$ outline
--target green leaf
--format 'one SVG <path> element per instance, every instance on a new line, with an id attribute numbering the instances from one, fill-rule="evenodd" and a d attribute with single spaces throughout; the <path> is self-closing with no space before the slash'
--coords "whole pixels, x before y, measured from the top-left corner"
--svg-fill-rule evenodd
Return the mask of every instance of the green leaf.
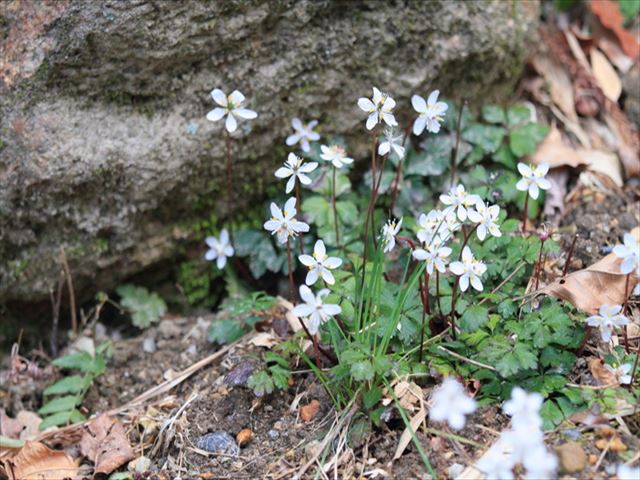
<path id="1" fill-rule="evenodd" d="M 75 369 L 83 371 L 90 371 L 93 367 L 93 359 L 89 353 L 85 352 L 79 352 L 67 355 L 53 360 L 52 364 L 60 368 Z"/>
<path id="2" fill-rule="evenodd" d="M 116 472 L 111 474 L 108 478 L 108 480 L 133 480 L 133 479 L 132 475 L 128 472 Z"/>
<path id="3" fill-rule="evenodd" d="M 363 404 L 365 409 L 369 410 L 378 403 L 382 396 L 382 390 L 378 387 L 374 387 L 370 390 L 366 391 L 363 395 Z"/>
<path id="4" fill-rule="evenodd" d="M 11 448 L 21 448 L 26 443 L 22 440 L 16 439 L 0 435 L 0 449 Z"/>
<path id="5" fill-rule="evenodd" d="M 163 299 L 156 293 L 149 292 L 146 288 L 127 284 L 116 288 L 116 292 L 121 296 L 121 305 L 129 311 L 131 315 L 133 325 L 142 329 L 147 328 L 153 323 L 158 321 L 167 311 L 167 306 Z"/>
<path id="6" fill-rule="evenodd" d="M 619 4 L 619 8 L 621 13 L 624 17 L 627 22 L 631 22 L 640 12 L 640 2 L 637 0 L 618 0 Z"/>
<path id="7" fill-rule="evenodd" d="M 509 108 L 507 112 L 507 122 L 509 127 L 513 127 L 524 123 L 530 121 L 531 117 L 531 112 L 528 107 L 521 105 L 516 105 Z"/>
<path id="8" fill-rule="evenodd" d="M 543 404 L 540 410 L 540 414 L 542 418 L 543 422 L 543 430 L 546 431 L 552 430 L 563 421 L 564 417 L 561 410 L 560 410 L 555 402 L 551 400 L 546 400 Z"/>
<path id="9" fill-rule="evenodd" d="M 466 309 L 460 319 L 460 328 L 466 332 L 472 332 L 485 325 L 489 318 L 488 314 L 488 310 L 486 307 L 479 305 L 472 305 Z"/>
<path id="10" fill-rule="evenodd" d="M 309 218 L 309 223 L 313 223 L 318 227 L 322 227 L 330 221 L 331 210 L 331 206 L 325 198 L 319 195 L 315 195 L 304 199 L 302 202 L 302 212 Z"/>
<path id="11" fill-rule="evenodd" d="M 273 366 L 269 367 L 273 382 L 275 387 L 281 390 L 286 390 L 289 386 L 289 381 L 292 377 L 291 373 L 288 368 L 284 368 L 278 364 Z"/>
<path id="12" fill-rule="evenodd" d="M 261 370 L 253 373 L 248 379 L 247 382 L 247 386 L 253 390 L 256 396 L 261 397 L 267 394 L 271 394 L 274 389 L 274 384 L 269 374 L 265 370 Z"/>
<path id="13" fill-rule="evenodd" d="M 38 427 L 40 431 L 42 431 L 52 426 L 57 426 L 66 425 L 70 423 L 71 411 L 63 411 L 44 418 Z"/>
<path id="14" fill-rule="evenodd" d="M 38 411 L 39 415 L 43 415 L 73 410 L 79 401 L 78 396 L 74 395 L 69 395 L 67 396 L 59 397 L 52 400 L 48 402 L 42 407 Z"/>
<path id="15" fill-rule="evenodd" d="M 515 156 L 520 157 L 533 154 L 535 152 L 538 145 L 546 136 L 549 130 L 547 126 L 535 123 L 530 123 L 525 125 L 518 127 L 511 132 L 509 138 L 509 144 L 512 151 Z"/>
<path id="16" fill-rule="evenodd" d="M 490 123 L 501 124 L 505 124 L 507 120 L 505 112 L 503 108 L 499 106 L 495 105 L 484 105 L 482 108 L 482 118 L 486 121 Z"/>
<path id="17" fill-rule="evenodd" d="M 503 165 L 508 168 L 515 170 L 517 167 L 517 160 L 511 151 L 511 149 L 506 144 L 502 144 L 494 154 L 492 157 L 493 161 Z"/>
<path id="18" fill-rule="evenodd" d="M 350 370 L 352 375 L 355 380 L 359 381 L 368 380 L 372 380 L 374 376 L 374 369 L 370 361 L 364 360 L 352 364 Z"/>
<path id="19" fill-rule="evenodd" d="M 210 342 L 225 344 L 231 343 L 243 336 L 245 331 L 237 321 L 233 319 L 223 319 L 212 322 L 208 332 L 208 338 Z"/>
<path id="20" fill-rule="evenodd" d="M 473 124 L 463 132 L 462 138 L 467 141 L 480 146 L 487 153 L 493 153 L 497 151 L 501 144 L 505 134 L 504 128 L 495 126 L 479 124 Z"/>
<path id="21" fill-rule="evenodd" d="M 351 227 L 358 222 L 359 216 L 357 208 L 355 204 L 349 201 L 336 201 L 336 208 L 339 219 L 339 224 L 345 225 Z M 331 222 L 333 226 L 333 216 Z"/>
<path id="22" fill-rule="evenodd" d="M 535 353 L 531 351 L 530 347 L 526 344 L 522 343 L 518 343 L 515 347 L 514 352 L 519 362 L 522 369 L 535 369 L 537 366 L 537 357 Z"/>
<path id="23" fill-rule="evenodd" d="M 90 377 L 88 376 L 73 375 L 64 378 L 46 388 L 43 392 L 43 395 L 63 394 L 70 393 L 78 393 L 84 390 L 87 385 L 87 381 L 88 379 L 90 384 Z"/>

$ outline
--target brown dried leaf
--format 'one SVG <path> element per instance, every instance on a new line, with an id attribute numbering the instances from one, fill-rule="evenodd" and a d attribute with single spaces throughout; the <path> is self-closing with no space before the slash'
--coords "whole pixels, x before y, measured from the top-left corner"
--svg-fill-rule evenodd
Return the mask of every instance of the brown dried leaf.
<path id="1" fill-rule="evenodd" d="M 603 360 L 599 358 L 594 357 L 590 357 L 587 361 L 591 373 L 594 378 L 599 385 L 610 385 L 615 386 L 619 383 L 614 373 L 605 368 Z"/>
<path id="2" fill-rule="evenodd" d="M 557 280 L 540 290 L 540 293 L 556 297 L 570 302 L 577 308 L 591 314 L 595 314 L 603 304 L 623 304 L 625 293 L 626 276 L 620 273 L 621 259 L 612 252 L 599 261 L 585 269 L 577 271 Z M 632 272 L 630 285 L 635 285 L 638 281 L 637 276 Z"/>
<path id="3" fill-rule="evenodd" d="M 638 41 L 632 33 L 623 28 L 624 18 L 619 9 L 618 3 L 611 0 L 593 0 L 588 4 L 592 12 L 598 19 L 602 25 L 612 31 L 626 55 L 635 60 L 640 54 L 640 45 Z"/>
<path id="4" fill-rule="evenodd" d="M 414 415 L 410 421 L 410 426 L 406 427 L 401 436 L 393 458 L 395 460 L 401 457 L 404 451 L 410 443 L 413 436 L 416 432 L 421 423 L 425 420 L 427 412 L 423 405 L 420 410 Z"/>
<path id="5" fill-rule="evenodd" d="M 603 53 L 595 48 L 591 50 L 591 66 L 593 74 L 605 96 L 613 102 L 617 102 L 622 92 L 622 84 L 620 78 Z"/>
<path id="6" fill-rule="evenodd" d="M 549 86 L 550 95 L 553 101 L 567 117 L 571 122 L 578 122 L 578 117 L 575 110 L 574 99 L 574 94 L 570 76 L 564 68 L 554 61 L 547 55 L 536 55 L 530 60 L 536 71 L 544 77 Z"/>
<path id="7" fill-rule="evenodd" d="M 124 429 L 119 421 L 103 414 L 91 421 L 84 432 L 80 444 L 81 452 L 91 460 L 95 465 L 94 474 L 108 474 L 135 457 L 134 452 L 130 445 L 126 435 Z"/>
<path id="8" fill-rule="evenodd" d="M 308 422 L 312 420 L 316 416 L 318 412 L 320 407 L 320 402 L 315 399 L 308 404 L 300 408 L 300 416 L 304 422 Z"/>
<path id="9" fill-rule="evenodd" d="M 53 450 L 39 442 L 30 442 L 28 441 L 13 458 L 4 461 L 0 461 L 0 473 L 4 469 L 5 475 L 11 480 L 23 480 L 27 479 L 40 480 L 57 480 L 75 477 L 79 469 L 78 462 L 74 460 L 66 452 Z"/>
<path id="10" fill-rule="evenodd" d="M 0 435 L 10 438 L 18 439 L 23 429 L 23 426 L 19 420 L 13 419 L 7 415 L 4 408 L 0 408 Z"/>

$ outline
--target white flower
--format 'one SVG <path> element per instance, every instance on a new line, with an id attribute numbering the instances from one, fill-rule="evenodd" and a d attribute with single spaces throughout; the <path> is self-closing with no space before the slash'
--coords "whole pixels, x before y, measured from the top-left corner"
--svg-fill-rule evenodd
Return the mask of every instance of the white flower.
<path id="1" fill-rule="evenodd" d="M 440 124 L 443 120 L 443 117 L 449 106 L 443 102 L 438 102 L 439 90 L 434 90 L 429 96 L 426 102 L 423 97 L 416 95 L 412 95 L 411 102 L 413 107 L 419 115 L 415 121 L 413 127 L 413 134 L 420 135 L 426 127 L 429 132 L 434 133 L 438 133 L 440 129 Z"/>
<path id="2" fill-rule="evenodd" d="M 487 268 L 485 264 L 475 259 L 469 247 L 465 246 L 462 252 L 462 262 L 458 261 L 450 263 L 449 270 L 456 275 L 460 276 L 459 284 L 462 292 L 466 291 L 470 283 L 477 291 L 482 291 L 483 287 L 480 276 L 484 274 Z"/>
<path id="3" fill-rule="evenodd" d="M 634 467 L 623 464 L 619 464 L 617 468 L 617 474 L 618 480 L 638 480 L 640 477 L 640 467 Z"/>
<path id="4" fill-rule="evenodd" d="M 293 153 L 289 153 L 285 166 L 281 167 L 275 172 L 275 176 L 279 178 L 289 178 L 289 179 L 286 185 L 286 193 L 290 193 L 294 189 L 296 177 L 302 185 L 307 185 L 311 184 L 311 179 L 305 174 L 313 171 L 317 168 L 318 164 L 317 162 L 310 162 L 303 165 L 304 160 Z"/>
<path id="5" fill-rule="evenodd" d="M 588 326 L 597 327 L 600 331 L 603 342 L 609 342 L 615 327 L 627 325 L 629 323 L 627 318 L 621 314 L 622 309 L 622 305 L 614 305 L 610 306 L 605 304 L 600 307 L 599 311 L 599 315 L 595 315 L 591 316 L 586 319 Z"/>
<path id="6" fill-rule="evenodd" d="M 616 245 L 613 250 L 615 255 L 623 259 L 620 268 L 621 273 L 626 274 L 636 271 L 636 275 L 640 276 L 640 245 L 632 234 L 628 233 L 625 233 L 623 239 L 623 245 Z"/>
<path id="7" fill-rule="evenodd" d="M 314 246 L 313 256 L 304 254 L 299 256 L 300 262 L 309 268 L 305 282 L 308 285 L 312 285 L 320 278 L 330 285 L 334 285 L 335 281 L 334 277 L 330 270 L 340 267 L 342 263 L 342 259 L 335 257 L 328 257 L 326 254 L 326 249 L 322 240 L 317 240 Z"/>
<path id="8" fill-rule="evenodd" d="M 310 150 L 309 141 L 316 141 L 320 139 L 320 135 L 313 130 L 318 124 L 318 120 L 313 120 L 304 126 L 299 118 L 293 118 L 291 124 L 295 132 L 294 134 L 288 136 L 286 140 L 286 145 L 291 146 L 299 142 L 303 151 L 308 153 Z"/>
<path id="9" fill-rule="evenodd" d="M 500 210 L 500 207 L 496 205 L 489 206 L 481 200 L 475 204 L 475 210 L 468 209 L 467 213 L 468 217 L 473 223 L 478 223 L 477 234 L 478 237 L 482 242 L 485 238 L 488 231 L 493 237 L 499 237 L 502 235 L 496 222 L 498 218 Z"/>
<path id="10" fill-rule="evenodd" d="M 279 242 L 282 244 L 286 243 L 290 237 L 296 236 L 300 232 L 309 232 L 309 225 L 303 222 L 296 220 L 296 199 L 293 197 L 288 199 L 284 206 L 284 213 L 273 201 L 270 206 L 272 218 L 264 223 L 264 228 L 272 232 L 272 234 L 277 234 Z"/>
<path id="11" fill-rule="evenodd" d="M 383 121 L 390 127 L 398 126 L 394 116 L 391 112 L 396 104 L 393 98 L 388 95 L 381 92 L 375 87 L 373 87 L 373 96 L 371 100 L 363 97 L 358 100 L 358 104 L 359 108 L 368 113 L 366 128 L 369 130 L 373 129 L 378 123 Z"/>
<path id="12" fill-rule="evenodd" d="M 438 210 L 434 209 L 427 214 L 421 214 L 418 220 L 419 227 L 417 234 L 418 239 L 424 244 L 429 244 L 436 234 L 440 227 L 444 222 L 444 213 Z"/>
<path id="13" fill-rule="evenodd" d="M 298 317 L 305 317 L 309 320 L 306 325 L 310 333 L 314 335 L 318 332 L 319 326 L 323 323 L 327 322 L 330 318 L 341 313 L 341 306 L 334 304 L 324 304 L 323 299 L 331 292 L 327 289 L 323 289 L 318 292 L 316 297 L 308 286 L 302 285 L 299 290 L 301 299 L 305 302 L 296 306 L 291 312 Z"/>
<path id="14" fill-rule="evenodd" d="M 396 223 L 395 220 L 388 220 L 386 224 L 383 226 L 382 233 L 382 239 L 384 243 L 384 248 L 383 252 L 386 253 L 391 252 L 395 246 L 395 238 L 401 227 L 402 222 L 402 218 Z"/>
<path id="15" fill-rule="evenodd" d="M 465 416 L 475 411 L 476 407 L 476 402 L 466 395 L 463 387 L 458 381 L 451 377 L 447 377 L 440 386 L 434 392 L 432 396 L 433 405 L 430 410 L 429 415 L 430 419 L 434 421 L 447 421 L 450 427 L 456 430 L 463 428 L 465 424 Z"/>
<path id="16" fill-rule="evenodd" d="M 394 130 L 391 128 L 387 128 L 385 131 L 385 140 L 379 144 L 378 150 L 378 154 L 382 156 L 389 154 L 392 150 L 401 160 L 403 158 L 405 153 L 405 149 L 402 145 L 402 136 L 394 136 Z"/>
<path id="17" fill-rule="evenodd" d="M 452 211 L 456 212 L 459 219 L 464 222 L 467 218 L 468 207 L 470 207 L 481 201 L 480 197 L 478 195 L 466 193 L 464 185 L 460 184 L 455 187 L 452 187 L 447 194 L 440 195 L 440 201 L 444 204 L 448 206 L 445 210 L 445 214 Z"/>
<path id="18" fill-rule="evenodd" d="M 521 173 L 522 177 L 516 184 L 516 189 L 522 191 L 528 191 L 528 193 L 533 199 L 537 199 L 539 195 L 539 189 L 546 190 L 551 189 L 551 184 L 548 180 L 544 178 L 549 169 L 549 165 L 545 163 L 538 165 L 533 168 L 523 163 L 518 163 L 517 166 L 519 172 Z"/>
<path id="19" fill-rule="evenodd" d="M 226 114 L 227 118 L 225 124 L 226 129 L 230 133 L 234 132 L 237 128 L 237 124 L 236 117 L 247 119 L 255 119 L 258 114 L 254 111 L 241 106 L 245 99 L 244 95 L 237 90 L 235 90 L 227 97 L 221 89 L 214 89 L 211 93 L 213 100 L 221 107 L 216 107 L 207 114 L 206 118 L 210 121 L 215 122 L 222 119 Z"/>
<path id="20" fill-rule="evenodd" d="M 548 451 L 543 442 L 540 442 L 533 448 L 527 450 L 522 459 L 522 463 L 527 472 L 523 477 L 524 480 L 555 480 L 557 477 L 556 472 L 558 465 L 558 461 L 555 455 Z"/>
<path id="21" fill-rule="evenodd" d="M 446 263 L 448 258 L 452 251 L 450 247 L 432 245 L 427 247 L 424 249 L 420 248 L 413 251 L 413 257 L 417 260 L 426 262 L 426 270 L 429 275 L 433 275 L 434 266 L 439 272 L 444 273 L 446 270 Z"/>
<path id="22" fill-rule="evenodd" d="M 322 153 L 320 156 L 323 160 L 329 161 L 337 168 L 341 168 L 343 165 L 347 165 L 353 163 L 353 159 L 346 156 L 346 152 L 344 148 L 338 145 L 333 145 L 329 147 L 325 145 L 321 145 L 321 149 Z"/>
<path id="23" fill-rule="evenodd" d="M 615 368 L 605 363 L 604 367 L 610 372 L 614 375 L 620 384 L 631 384 L 632 376 L 628 374 L 631 370 L 632 366 L 631 364 L 623 364 Z"/>
<path id="24" fill-rule="evenodd" d="M 477 463 L 476 467 L 485 474 L 487 480 L 512 480 L 515 478 L 512 471 L 516 463 L 512 451 L 512 446 L 506 440 L 506 436 L 502 435 L 499 438 L 481 458 Z"/>
<path id="25" fill-rule="evenodd" d="M 205 259 L 208 261 L 216 260 L 217 268 L 222 270 L 226 264 L 228 258 L 232 257 L 234 254 L 234 250 L 230 243 L 229 232 L 224 228 L 220 233 L 220 240 L 212 236 L 206 237 L 205 242 L 210 248 L 205 255 Z"/>
<path id="26" fill-rule="evenodd" d="M 538 393 L 529 393 L 519 387 L 514 387 L 511 393 L 511 399 L 505 402 L 502 409 L 508 415 L 512 417 L 512 424 L 515 429 L 522 428 L 523 430 L 529 428 L 539 429 L 542 424 L 539 412 L 543 402 L 543 397 Z"/>

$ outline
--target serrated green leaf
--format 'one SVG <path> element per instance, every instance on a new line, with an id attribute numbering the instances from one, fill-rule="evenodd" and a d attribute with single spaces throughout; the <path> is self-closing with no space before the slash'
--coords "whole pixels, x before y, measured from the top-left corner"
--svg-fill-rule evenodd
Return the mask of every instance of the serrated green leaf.
<path id="1" fill-rule="evenodd" d="M 42 420 L 38 427 L 40 431 L 46 430 L 48 428 L 53 426 L 57 426 L 66 425 L 70 423 L 71 411 L 64 411 L 48 416 Z"/>
<path id="2" fill-rule="evenodd" d="M 142 329 L 147 328 L 153 323 L 158 321 L 167 311 L 167 306 L 163 299 L 155 292 L 150 292 L 145 288 L 127 284 L 116 288 L 116 292 L 121 296 L 120 304 L 128 310 L 131 315 L 133 325 Z"/>
<path id="3" fill-rule="evenodd" d="M 521 105 L 517 105 L 510 107 L 507 111 L 507 122 L 509 127 L 513 127 L 530 121 L 531 117 L 531 112 L 528 107 Z"/>
<path id="4" fill-rule="evenodd" d="M 518 343 L 514 349 L 514 353 L 518 360 L 520 364 L 521 369 L 535 369 L 537 366 L 537 357 L 535 353 L 531 351 L 530 347 L 523 343 Z"/>
<path id="5" fill-rule="evenodd" d="M 546 136 L 548 134 L 549 128 L 545 125 L 534 123 L 530 123 L 525 125 L 518 127 L 511 132 L 509 138 L 509 143 L 512 153 L 518 157 L 522 157 L 526 155 L 530 155 L 535 152 L 538 145 Z"/>
<path id="6" fill-rule="evenodd" d="M 378 387 L 374 387 L 370 390 L 366 391 L 363 395 L 363 404 L 365 409 L 369 410 L 379 402 L 382 396 L 382 390 Z"/>
<path id="7" fill-rule="evenodd" d="M 479 146 L 483 149 L 485 153 L 492 153 L 496 152 L 502 143 L 505 133 L 505 129 L 501 127 L 481 124 L 473 124 L 464 131 L 462 137 L 465 140 L 471 143 Z"/>
<path id="8" fill-rule="evenodd" d="M 479 305 L 471 305 L 465 310 L 460 319 L 460 328 L 466 332 L 473 332 L 485 325 L 489 318 L 488 314 L 488 310 L 486 307 Z"/>
<path id="9" fill-rule="evenodd" d="M 543 422 L 543 430 L 546 431 L 552 430 L 563 421 L 564 417 L 561 411 L 553 400 L 546 400 L 543 404 L 540 410 L 540 414 L 542 418 Z"/>
<path id="10" fill-rule="evenodd" d="M 78 352 L 74 353 L 60 357 L 52 361 L 52 364 L 60 368 L 77 369 L 85 372 L 91 370 L 93 366 L 93 359 L 89 353 L 85 352 Z"/>
<path id="11" fill-rule="evenodd" d="M 291 373 L 288 369 L 278 365 L 273 366 L 269 367 L 273 382 L 276 388 L 283 390 L 287 389 L 289 386 L 289 381 L 292 377 Z"/>
<path id="12" fill-rule="evenodd" d="M 245 332 L 241 325 L 236 320 L 230 319 L 215 320 L 209 328 L 208 335 L 208 341 L 223 344 L 231 343 L 243 336 Z"/>
<path id="13" fill-rule="evenodd" d="M 262 370 L 253 373 L 248 379 L 247 382 L 247 386 L 253 390 L 255 395 L 259 397 L 272 393 L 274 389 L 273 381 L 270 375 L 264 370 Z"/>
<path id="14" fill-rule="evenodd" d="M 488 122 L 498 124 L 506 124 L 506 115 L 505 111 L 502 107 L 495 105 L 484 105 L 481 110 L 483 119 Z"/>
<path id="15" fill-rule="evenodd" d="M 63 394 L 70 393 L 79 393 L 87 387 L 88 380 L 90 384 L 90 377 L 88 376 L 73 375 L 64 378 L 46 388 L 43 392 L 43 395 Z"/>
<path id="16" fill-rule="evenodd" d="M 374 369 L 371 363 L 367 360 L 363 360 L 352 364 L 350 369 L 352 377 L 357 381 L 372 380 L 374 376 Z"/>
<path id="17" fill-rule="evenodd" d="M 60 397 L 50 400 L 39 409 L 38 412 L 41 415 L 46 415 L 65 411 L 69 411 L 73 410 L 79 401 L 78 396 L 74 395 L 68 395 L 66 396 Z"/>

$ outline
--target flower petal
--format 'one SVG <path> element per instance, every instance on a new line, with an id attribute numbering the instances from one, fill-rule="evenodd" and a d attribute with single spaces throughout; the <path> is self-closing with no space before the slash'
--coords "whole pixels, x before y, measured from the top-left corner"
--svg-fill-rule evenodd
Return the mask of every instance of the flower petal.
<path id="1" fill-rule="evenodd" d="M 414 109 L 415 110 L 419 113 L 426 113 L 427 109 L 427 105 L 425 101 L 421 96 L 417 95 L 414 94 L 411 98 L 411 103 Z M 415 129 L 415 124 L 414 127 Z"/>
<path id="2" fill-rule="evenodd" d="M 230 133 L 234 132 L 237 128 L 237 123 L 233 114 L 230 112 L 227 116 L 225 124 L 226 130 Z"/>
<path id="3" fill-rule="evenodd" d="M 427 100 L 427 105 L 431 107 L 435 105 L 437 102 L 438 97 L 440 92 L 437 89 L 430 93 L 430 94 Z"/>
<path id="4" fill-rule="evenodd" d="M 325 257 L 326 253 L 326 248 L 323 241 L 321 240 L 317 240 L 314 246 L 314 253 L 316 257 L 317 258 L 321 259 Z"/>
<path id="5" fill-rule="evenodd" d="M 292 120 L 291 124 L 294 129 L 294 130 L 299 131 L 304 129 L 302 122 L 299 118 L 295 117 Z"/>
<path id="6" fill-rule="evenodd" d="M 310 288 L 305 285 L 301 285 L 299 289 L 300 294 L 300 298 L 307 303 L 311 304 L 315 304 L 316 303 L 316 299 L 312 292 Z"/>
<path id="7" fill-rule="evenodd" d="M 341 258 L 335 257 L 329 257 L 324 261 L 324 265 L 326 268 L 333 269 L 337 268 L 341 266 L 343 262 Z"/>
<path id="8" fill-rule="evenodd" d="M 236 115 L 241 118 L 248 119 L 253 119 L 257 118 L 258 114 L 253 110 L 245 108 L 235 108 L 233 111 L 234 115 Z"/>
<path id="9" fill-rule="evenodd" d="M 368 113 L 369 113 L 373 112 L 376 108 L 372 101 L 369 99 L 363 97 L 359 99 L 357 103 L 359 108 L 364 111 Z"/>
<path id="10" fill-rule="evenodd" d="M 211 91 L 211 95 L 214 101 L 219 105 L 223 107 L 227 107 L 227 100 L 226 96 L 222 90 L 215 88 L 217 89 L 215 89 Z"/>
<path id="11" fill-rule="evenodd" d="M 285 167 L 281 167 L 276 170 L 275 175 L 276 177 L 281 178 L 287 178 L 293 175 L 293 171 L 289 168 Z"/>
<path id="12" fill-rule="evenodd" d="M 233 105 L 237 106 L 241 104 L 245 99 L 244 95 L 240 92 L 238 90 L 234 90 L 230 95 L 229 98 L 233 104 Z"/>
<path id="13" fill-rule="evenodd" d="M 224 108 L 217 107 L 207 113 L 206 118 L 209 121 L 214 122 L 218 121 L 224 116 L 225 112 Z"/>
<path id="14" fill-rule="evenodd" d="M 286 142 L 285 140 L 286 145 L 291 146 L 295 145 L 300 139 L 301 138 L 299 134 L 292 134 L 287 137 Z"/>
<path id="15" fill-rule="evenodd" d="M 314 285 L 318 278 L 318 269 L 316 268 L 312 268 L 312 269 L 308 271 L 305 281 L 306 285 Z"/>
<path id="16" fill-rule="evenodd" d="M 288 194 L 292 192 L 295 186 L 296 175 L 291 175 L 291 176 L 287 182 L 285 190 L 285 194 L 286 192 Z"/>

